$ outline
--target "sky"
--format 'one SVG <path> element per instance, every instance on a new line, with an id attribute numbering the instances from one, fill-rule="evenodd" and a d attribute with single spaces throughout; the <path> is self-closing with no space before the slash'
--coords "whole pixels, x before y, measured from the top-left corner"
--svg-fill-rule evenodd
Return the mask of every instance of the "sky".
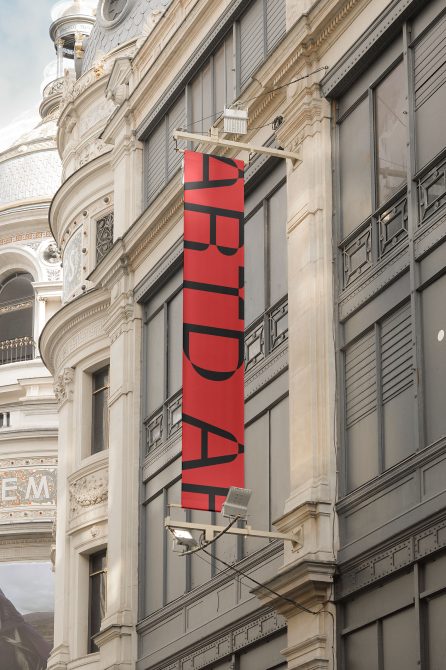
<path id="1" fill-rule="evenodd" d="M 0 587 L 4 594 L 14 605 L 20 613 L 25 614 L 32 612 L 50 612 L 54 610 L 54 576 L 49 562 L 32 562 L 12 563 L 0 563 Z"/>
<path id="2" fill-rule="evenodd" d="M 40 101 L 40 87 L 46 65 L 55 59 L 55 49 L 49 36 L 50 18 L 50 10 L 56 0 L 0 0 L 0 60 L 2 64 L 0 71 L 0 151 L 5 148 L 23 133 L 31 129 L 39 120 L 38 109 Z"/>

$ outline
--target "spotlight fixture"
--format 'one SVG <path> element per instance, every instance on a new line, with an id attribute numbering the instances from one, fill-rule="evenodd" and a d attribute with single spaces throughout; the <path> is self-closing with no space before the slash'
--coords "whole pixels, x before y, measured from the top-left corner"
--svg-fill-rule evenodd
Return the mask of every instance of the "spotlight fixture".
<path id="1" fill-rule="evenodd" d="M 174 543 L 174 551 L 179 551 L 183 548 L 191 549 L 199 545 L 198 543 L 189 531 L 181 528 L 170 527 L 169 529 L 173 537 Z"/>
<path id="2" fill-rule="evenodd" d="M 238 518 L 247 520 L 247 510 L 252 491 L 249 489 L 234 487 L 230 487 L 227 497 L 222 507 L 221 513 L 224 517 L 229 518 L 240 517 Z"/>

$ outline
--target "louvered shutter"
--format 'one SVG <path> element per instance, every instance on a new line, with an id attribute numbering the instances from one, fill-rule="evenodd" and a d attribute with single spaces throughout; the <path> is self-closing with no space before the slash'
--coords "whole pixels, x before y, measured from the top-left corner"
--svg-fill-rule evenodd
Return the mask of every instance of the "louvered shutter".
<path id="1" fill-rule="evenodd" d="M 446 145 L 446 125 L 443 121 L 446 103 L 446 15 L 443 15 L 417 44 L 414 50 L 414 85 L 417 141 L 417 167 L 420 168 L 436 155 L 440 148 Z"/>
<path id="2" fill-rule="evenodd" d="M 286 5 L 284 0 L 267 0 L 266 18 L 267 30 L 267 52 L 270 53 L 274 48 L 286 32 Z"/>
<path id="3" fill-rule="evenodd" d="M 185 97 L 184 92 L 177 101 L 173 105 L 168 114 L 167 159 L 167 181 L 171 178 L 176 171 L 180 168 L 182 159 L 182 154 L 175 150 L 175 143 L 173 139 L 173 133 L 175 129 L 184 128 L 186 124 L 186 114 Z M 179 148 L 185 148 L 185 142 L 179 142 L 178 143 Z"/>
<path id="4" fill-rule="evenodd" d="M 240 20 L 240 84 L 242 89 L 247 84 L 253 72 L 257 69 L 264 59 L 265 53 L 264 26 L 263 0 L 255 0 L 248 9 L 242 16 Z"/>
<path id="5" fill-rule="evenodd" d="M 164 117 L 160 123 L 151 134 L 146 143 L 145 148 L 145 157 L 146 190 L 145 194 L 146 204 L 147 206 L 159 192 L 165 183 L 166 177 L 166 137 L 165 120 Z"/>

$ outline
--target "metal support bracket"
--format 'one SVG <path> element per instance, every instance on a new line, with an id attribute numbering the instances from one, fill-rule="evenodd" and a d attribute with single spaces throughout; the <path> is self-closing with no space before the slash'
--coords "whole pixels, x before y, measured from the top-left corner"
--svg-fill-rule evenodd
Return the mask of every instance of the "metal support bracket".
<path id="1" fill-rule="evenodd" d="M 215 133 L 209 136 L 192 133 L 180 130 L 175 130 L 173 134 L 174 141 L 184 140 L 214 144 L 215 146 L 232 147 L 241 150 L 245 150 L 251 153 L 258 153 L 281 158 L 287 158 L 291 160 L 294 167 L 297 167 L 302 161 L 297 153 L 275 148 L 254 145 L 248 143 L 218 138 Z"/>
<path id="2" fill-rule="evenodd" d="M 225 531 L 226 527 L 201 523 L 178 521 L 174 520 L 168 515 L 164 521 L 165 528 L 171 531 L 175 529 L 197 530 L 204 533 L 205 542 L 211 542 L 218 533 L 222 533 L 229 534 L 270 539 L 276 539 L 284 541 L 288 541 L 292 543 L 292 551 L 297 551 L 302 548 L 303 544 L 302 532 L 302 528 L 297 529 L 296 533 L 284 533 L 265 531 L 252 529 L 252 527 L 247 525 L 243 528 L 230 527 Z"/>

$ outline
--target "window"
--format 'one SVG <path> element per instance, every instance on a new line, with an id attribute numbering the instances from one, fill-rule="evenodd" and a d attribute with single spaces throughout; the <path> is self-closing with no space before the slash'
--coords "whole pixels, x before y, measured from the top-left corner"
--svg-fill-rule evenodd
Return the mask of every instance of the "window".
<path id="1" fill-rule="evenodd" d="M 106 549 L 93 554 L 89 557 L 89 601 L 88 624 L 88 653 L 93 653 L 100 650 L 94 640 L 95 635 L 100 632 L 101 623 L 104 617 L 106 608 L 106 592 L 107 558 Z"/>
<path id="2" fill-rule="evenodd" d="M 231 32 L 202 68 L 188 86 L 188 95 L 190 99 L 190 106 L 188 130 L 197 133 L 205 133 L 223 111 L 235 98 L 235 70 L 233 66 L 234 55 L 233 50 L 233 36 Z"/>
<path id="3" fill-rule="evenodd" d="M 412 371 L 412 335 L 410 302 L 401 307 L 375 324 L 370 330 L 347 346 L 344 353 L 345 407 L 345 423 L 347 454 L 347 471 L 348 489 L 352 490 L 399 462 L 415 450 L 413 417 L 414 397 Z"/>
<path id="4" fill-rule="evenodd" d="M 10 413 L 9 411 L 7 412 L 0 412 L 0 428 L 6 427 L 10 427 Z"/>
<path id="5" fill-rule="evenodd" d="M 405 88 L 404 63 L 401 61 L 373 86 L 368 89 L 363 97 L 350 108 L 339 124 L 340 180 L 340 195 L 342 230 L 342 238 L 346 237 L 361 223 L 398 193 L 405 183 L 407 176 L 407 164 L 406 160 L 408 131 L 407 101 L 405 99 Z"/>
<path id="6" fill-rule="evenodd" d="M 148 205 L 155 198 L 180 167 L 182 154 L 175 151 L 175 144 L 173 138 L 173 130 L 186 126 L 185 96 L 183 92 L 179 98 L 172 106 L 153 131 L 145 144 L 144 154 L 146 183 L 145 188 L 145 198 Z"/>
<path id="7" fill-rule="evenodd" d="M 92 429 L 91 452 L 93 454 L 98 453 L 108 448 L 109 418 L 108 400 L 109 396 L 109 365 L 92 374 Z"/>
<path id="8" fill-rule="evenodd" d="M 194 70 L 184 74 L 184 87 L 176 96 L 167 112 L 150 130 L 144 149 L 144 158 L 145 200 L 147 205 L 155 198 L 178 170 L 181 163 L 181 154 L 176 152 L 172 136 L 174 129 L 183 127 L 194 133 L 205 133 L 223 111 L 224 107 L 230 105 L 249 83 L 253 74 L 279 42 L 286 30 L 286 6 L 284 0 L 254 0 L 245 3 L 248 7 L 238 20 L 233 22 L 216 41 L 212 54 L 205 59 L 198 71 Z M 179 141 L 179 147 L 183 148 L 186 144 Z"/>
<path id="9" fill-rule="evenodd" d="M 99 263 L 109 251 L 113 245 L 114 212 L 110 212 L 96 221 L 96 263 Z"/>
<path id="10" fill-rule="evenodd" d="M 374 587 L 347 597 L 341 605 L 343 626 L 341 632 L 342 667 L 352 670 L 393 670 L 401 668 L 405 670 L 415 670 L 420 667 L 432 670 L 443 668 L 446 650 L 444 631 L 444 609 L 446 605 L 446 555 L 444 551 L 417 563 L 413 568 L 386 580 L 375 583 Z"/>
<path id="11" fill-rule="evenodd" d="M 286 339 L 288 330 L 287 291 L 286 200 L 286 185 L 284 181 L 277 183 L 284 171 L 284 165 L 279 165 L 253 194 L 245 199 L 245 324 L 247 331 L 245 346 L 245 365 L 247 371 Z"/>
<path id="12" fill-rule="evenodd" d="M 0 282 L 0 364 L 12 363 L 31 359 L 34 357 L 33 324 L 34 290 L 32 285 L 33 277 L 27 273 L 19 272 L 8 276 Z"/>
<path id="13" fill-rule="evenodd" d="M 446 144 L 446 127 L 444 123 L 444 110 L 446 106 L 446 44 L 444 37 L 446 30 L 446 15 L 444 11 L 432 24 L 430 28 L 416 40 L 413 46 L 414 72 L 414 93 L 417 166 L 418 170 L 429 162 Z"/>
<path id="14" fill-rule="evenodd" d="M 182 272 L 178 271 L 146 306 L 146 349 L 148 373 L 147 380 L 146 432 L 147 438 L 147 450 L 160 444 L 177 433 L 181 426 L 182 345 Z"/>

